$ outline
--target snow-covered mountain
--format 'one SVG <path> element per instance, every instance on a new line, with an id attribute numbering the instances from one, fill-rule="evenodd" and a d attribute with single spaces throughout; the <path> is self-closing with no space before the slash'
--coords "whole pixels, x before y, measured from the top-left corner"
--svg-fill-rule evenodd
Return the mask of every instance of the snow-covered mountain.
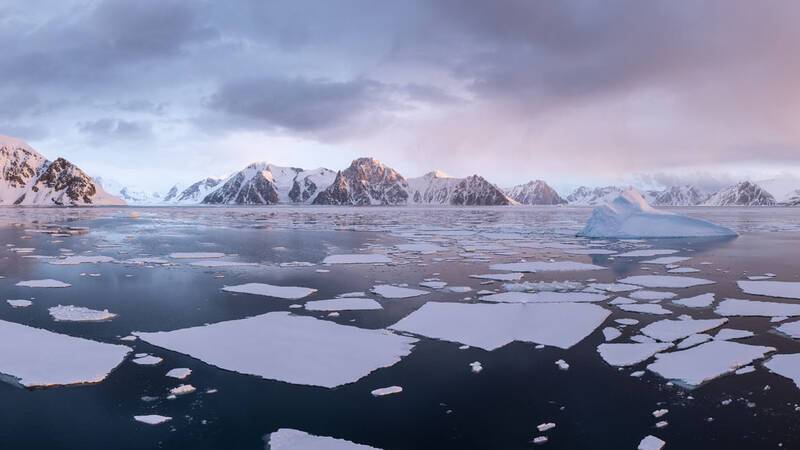
<path id="1" fill-rule="evenodd" d="M 555 205 L 568 203 L 558 193 L 545 182 L 541 180 L 534 180 L 526 183 L 514 186 L 505 190 L 505 193 L 512 199 L 520 204 L 531 205 Z"/>
<path id="2" fill-rule="evenodd" d="M 670 186 L 661 191 L 657 192 L 654 197 L 649 203 L 655 206 L 692 206 L 699 205 L 708 200 L 710 195 L 697 187 L 688 185 L 682 186 Z"/>
<path id="3" fill-rule="evenodd" d="M 165 195 L 163 199 L 163 203 L 182 204 L 198 204 L 202 202 L 206 196 L 221 184 L 223 180 L 222 178 L 214 178 L 211 177 L 198 181 L 183 189 L 178 185 L 173 186 Z"/>
<path id="4" fill-rule="evenodd" d="M 454 178 L 438 170 L 426 174 L 420 177 L 406 179 L 408 186 L 408 202 L 415 204 L 450 205 L 507 205 L 515 203 L 502 190 L 478 175 L 474 175 L 464 178 Z"/>
<path id="5" fill-rule="evenodd" d="M 788 194 L 783 201 L 782 204 L 789 206 L 800 206 L 800 189 L 798 189 Z"/>
<path id="6" fill-rule="evenodd" d="M 43 206 L 64 205 L 124 205 L 124 201 L 109 194 L 78 167 L 63 158 L 58 158 L 51 162 L 23 141 L 16 138 L 0 135 L 0 205 L 39 205 Z"/>
<path id="7" fill-rule="evenodd" d="M 613 186 L 590 188 L 585 186 L 581 186 L 571 193 L 566 199 L 570 205 L 583 206 L 595 206 L 604 204 L 611 201 L 622 193 L 627 190 L 624 188 Z"/>
<path id="8" fill-rule="evenodd" d="M 250 165 L 221 182 L 218 186 L 212 186 L 201 202 L 205 204 L 266 204 L 293 203 L 310 203 L 314 201 L 319 193 L 333 182 L 335 176 L 334 172 L 328 169 L 321 168 L 313 170 L 305 170 L 297 168 L 276 166 L 265 162 L 259 162 Z M 208 179 L 198 187 L 207 187 L 213 183 L 213 179 Z M 194 188 L 196 184 L 186 190 Z"/>
<path id="9" fill-rule="evenodd" d="M 325 205 L 354 205 L 358 206 L 371 205 L 400 205 L 408 203 L 408 184 L 404 177 L 393 169 L 372 158 L 360 158 L 353 161 L 348 168 L 337 173 L 331 185 L 318 194 L 312 204 Z"/>
<path id="10" fill-rule="evenodd" d="M 748 181 L 744 181 L 714 194 L 702 204 L 705 206 L 771 206 L 777 204 L 775 198 L 768 192 L 756 184 Z"/>
<path id="11" fill-rule="evenodd" d="M 143 189 L 137 187 L 125 185 L 115 180 L 102 177 L 94 177 L 93 181 L 100 186 L 107 192 L 124 200 L 129 204 L 145 205 L 158 203 L 162 201 L 161 196 L 158 192 L 149 192 Z"/>
<path id="12" fill-rule="evenodd" d="M 790 197 L 800 190 L 800 176 L 793 175 L 788 173 L 785 173 L 769 179 L 755 181 L 755 183 L 771 194 L 779 203 L 788 203 Z"/>

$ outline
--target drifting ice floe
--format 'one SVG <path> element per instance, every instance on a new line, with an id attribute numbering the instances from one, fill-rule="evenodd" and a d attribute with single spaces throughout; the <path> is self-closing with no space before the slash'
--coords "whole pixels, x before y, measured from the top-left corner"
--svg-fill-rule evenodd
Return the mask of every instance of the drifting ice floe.
<path id="1" fill-rule="evenodd" d="M 146 354 L 142 354 L 141 356 L 137 355 L 137 357 L 132 360 L 135 364 L 148 366 L 160 364 L 163 360 L 163 358 L 151 355 Z"/>
<path id="2" fill-rule="evenodd" d="M 581 341 L 603 323 L 611 312 L 594 304 L 576 303 L 509 304 L 481 304 L 435 303 L 430 302 L 390 327 L 392 329 L 481 348 L 487 350 L 493 350 L 514 341 L 520 341 L 553 346 L 566 349 Z"/>
<path id="3" fill-rule="evenodd" d="M 32 301 L 23 299 L 11 299 L 7 300 L 7 302 L 11 307 L 16 308 L 22 308 L 27 307 L 32 305 Z"/>
<path id="4" fill-rule="evenodd" d="M 667 379 L 678 380 L 690 386 L 696 386 L 733 371 L 763 357 L 768 353 L 776 351 L 774 347 L 757 346 L 725 341 L 715 340 L 686 350 L 657 354 L 657 360 L 648 366 L 649 370 Z"/>
<path id="5" fill-rule="evenodd" d="M 332 388 L 344 384 L 354 382 L 375 370 L 395 364 L 403 357 L 409 354 L 416 339 L 397 335 L 381 330 L 360 329 L 310 317 L 295 316 L 285 312 L 273 312 L 249 318 L 165 332 L 133 333 L 148 343 L 191 356 L 212 365 L 228 370 L 296 384 L 319 386 Z"/>
<path id="6" fill-rule="evenodd" d="M 665 447 L 666 442 L 652 435 L 648 435 L 640 441 L 637 450 L 661 450 Z"/>
<path id="7" fill-rule="evenodd" d="M 279 286 L 261 283 L 246 283 L 246 284 L 231 286 L 225 286 L 221 289 L 227 292 L 251 294 L 284 299 L 290 299 L 294 300 L 303 298 L 317 291 L 316 289 L 303 287 L 283 286 Z"/>
<path id="8" fill-rule="evenodd" d="M 170 417 L 159 415 L 138 415 L 134 416 L 134 420 L 150 425 L 156 425 L 172 420 L 172 418 Z"/>
<path id="9" fill-rule="evenodd" d="M 686 288 L 704 285 L 714 284 L 713 281 L 697 278 L 681 276 L 644 275 L 633 276 L 618 280 L 621 283 L 638 285 L 650 288 Z"/>
<path id="10" fill-rule="evenodd" d="M 23 325 L 0 320 L 0 373 L 18 380 L 19 384 L 28 387 L 38 387 L 90 383 L 97 383 L 106 378 L 112 370 L 120 364 L 131 350 L 128 346 L 102 343 L 81 338 L 73 337 Z"/>
<path id="11" fill-rule="evenodd" d="M 323 263 L 326 264 L 368 264 L 391 263 L 392 261 L 388 256 L 381 254 L 340 254 L 336 255 L 331 255 L 324 258 Z"/>
<path id="12" fill-rule="evenodd" d="M 517 281 L 523 278 L 524 274 L 522 273 L 515 273 L 511 273 L 495 274 L 491 274 L 469 275 L 470 278 L 490 280 L 497 281 Z"/>
<path id="13" fill-rule="evenodd" d="M 50 316 L 56 321 L 89 322 L 105 321 L 110 320 L 117 316 L 117 315 L 106 310 L 94 310 L 89 308 L 70 305 L 59 305 L 48 309 Z"/>
<path id="14" fill-rule="evenodd" d="M 650 257 L 662 255 L 668 255 L 678 253 L 678 250 L 668 249 L 644 249 L 642 250 L 635 250 L 627 252 L 617 255 L 617 257 Z"/>
<path id="15" fill-rule="evenodd" d="M 480 297 L 481 301 L 497 302 L 502 303 L 552 303 L 575 302 L 599 302 L 607 299 L 609 297 L 601 294 L 578 292 L 572 292 L 568 293 L 560 292 L 543 291 L 534 293 L 524 292 L 506 292 L 488 295 Z"/>
<path id="16" fill-rule="evenodd" d="M 632 312 L 648 314 L 661 315 L 668 315 L 673 313 L 671 311 L 666 309 L 658 304 L 648 303 L 646 304 L 627 304 L 619 305 L 619 308 L 625 311 Z"/>
<path id="17" fill-rule="evenodd" d="M 177 253 L 172 253 L 168 256 L 173 259 L 204 259 L 221 258 L 225 257 L 225 253 L 213 252 L 175 252 Z"/>
<path id="18" fill-rule="evenodd" d="M 701 333 L 721 326 L 726 323 L 729 319 L 704 319 L 696 320 L 692 319 L 686 320 L 676 320 L 664 319 L 650 324 L 642 328 L 641 332 L 650 337 L 663 342 L 673 342 L 697 333 Z"/>
<path id="19" fill-rule="evenodd" d="M 743 330 L 724 328 L 720 329 L 714 337 L 715 340 L 728 340 L 741 339 L 748 338 L 754 336 L 753 332 L 747 330 Z"/>
<path id="20" fill-rule="evenodd" d="M 781 298 L 800 299 L 800 282 L 761 281 L 738 281 L 738 285 L 745 293 L 755 295 Z"/>
<path id="21" fill-rule="evenodd" d="M 178 379 L 184 379 L 188 377 L 192 372 L 192 370 L 188 368 L 175 368 L 167 372 L 165 376 Z"/>
<path id="22" fill-rule="evenodd" d="M 401 393 L 404 389 L 400 386 L 388 386 L 390 387 L 379 388 L 371 391 L 371 395 L 376 397 L 380 397 L 389 395 L 393 395 Z"/>
<path id="23" fill-rule="evenodd" d="M 346 440 L 337 439 L 329 437 L 315 436 L 298 430 L 290 429 L 280 429 L 270 434 L 268 442 L 270 450 L 381 450 L 376 448 L 351 442 Z"/>
<path id="24" fill-rule="evenodd" d="M 706 342 L 712 339 L 712 336 L 708 334 L 703 333 L 701 334 L 694 334 L 687 337 L 678 343 L 677 348 L 680 350 L 692 347 L 699 344 Z"/>
<path id="25" fill-rule="evenodd" d="M 776 330 L 791 337 L 796 339 L 800 338 L 800 321 L 796 321 L 798 322 L 793 322 L 784 324 L 776 328 Z"/>
<path id="26" fill-rule="evenodd" d="M 68 256 L 62 259 L 58 259 L 49 261 L 49 264 L 58 265 L 68 265 L 91 264 L 95 264 L 113 262 L 114 260 L 113 258 L 106 256 Z"/>
<path id="27" fill-rule="evenodd" d="M 763 365 L 772 372 L 790 379 L 800 388 L 800 354 L 781 354 L 774 356 L 764 363 Z"/>
<path id="28" fill-rule="evenodd" d="M 638 300 L 665 300 L 673 298 L 677 295 L 675 293 L 669 292 L 654 291 L 644 290 L 640 290 L 629 294 L 630 298 Z"/>
<path id="29" fill-rule="evenodd" d="M 220 260 L 203 260 L 199 261 L 195 261 L 190 263 L 191 266 L 207 268 L 214 268 L 235 267 L 252 266 L 256 266 L 259 264 L 254 263 Z"/>
<path id="30" fill-rule="evenodd" d="M 589 271 L 606 269 L 605 267 L 584 263 L 569 261 L 560 261 L 558 262 L 526 262 L 510 263 L 494 264 L 490 265 L 490 270 L 530 273 L 553 271 Z"/>
<path id="31" fill-rule="evenodd" d="M 677 263 L 686 261 L 692 259 L 689 257 L 684 257 L 668 256 L 666 257 L 662 257 L 650 260 L 641 261 L 641 264 L 667 265 L 677 264 Z"/>
<path id="32" fill-rule="evenodd" d="M 617 343 L 609 344 L 605 343 L 598 346 L 597 351 L 608 364 L 614 366 L 629 366 L 637 364 L 650 358 L 657 353 L 661 352 L 670 348 L 673 344 L 665 343 Z"/>
<path id="33" fill-rule="evenodd" d="M 602 206 L 595 208 L 584 229 L 579 232 L 578 236 L 614 238 L 660 238 L 683 237 L 711 237 L 736 236 L 736 233 L 729 229 L 706 221 L 676 214 L 652 208 L 637 191 L 632 189 L 622 193 L 612 201 Z"/>
<path id="34" fill-rule="evenodd" d="M 396 248 L 401 251 L 421 253 L 422 254 L 430 254 L 442 251 L 446 251 L 447 249 L 438 245 L 430 243 L 411 243 L 409 244 L 404 244 L 396 245 Z"/>
<path id="35" fill-rule="evenodd" d="M 612 341 L 616 339 L 621 336 L 622 333 L 617 329 L 612 327 L 607 327 L 602 330 L 604 337 L 604 338 L 608 343 L 608 341 Z"/>
<path id="36" fill-rule="evenodd" d="M 373 310 L 382 309 L 382 305 L 374 300 L 367 298 L 338 298 L 334 299 L 322 300 L 306 302 L 305 308 L 310 311 L 336 311 L 359 310 Z"/>
<path id="37" fill-rule="evenodd" d="M 713 293 L 707 293 L 696 296 L 688 298 L 682 299 L 672 300 L 672 303 L 677 304 L 683 306 L 694 308 L 700 308 L 709 307 L 714 302 L 715 294 Z"/>
<path id="38" fill-rule="evenodd" d="M 431 292 L 416 289 L 387 285 L 377 285 L 372 288 L 371 292 L 388 299 L 400 299 L 414 297 L 428 294 Z"/>
<path id="39" fill-rule="evenodd" d="M 41 288 L 66 288 L 71 286 L 71 284 L 65 283 L 57 280 L 49 279 L 44 279 L 42 280 L 36 280 L 22 281 L 17 283 L 16 286 L 22 287 Z"/>
<path id="40" fill-rule="evenodd" d="M 800 316 L 800 305 L 774 302 L 757 301 L 738 299 L 726 299 L 719 303 L 714 313 L 724 316 L 759 316 L 763 317 L 794 316 Z"/>

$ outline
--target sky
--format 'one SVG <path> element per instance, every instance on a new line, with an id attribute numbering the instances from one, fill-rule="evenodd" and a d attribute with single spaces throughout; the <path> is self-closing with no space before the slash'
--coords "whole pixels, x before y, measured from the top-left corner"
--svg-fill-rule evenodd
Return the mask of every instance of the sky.
<path id="1" fill-rule="evenodd" d="M 373 156 L 410 178 L 438 168 L 457 177 L 478 173 L 502 187 L 541 177 L 561 191 L 578 185 L 698 183 L 712 185 L 800 172 L 800 3 L 787 0 L 651 0 L 529 0 L 277 1 L 255 0 L 207 1 L 201 0 L 0 0 L 0 133 L 24 139 L 49 158 L 64 156 L 91 174 L 158 191 L 209 176 L 224 176 L 256 160 L 297 167 L 343 169 L 356 157 Z"/>

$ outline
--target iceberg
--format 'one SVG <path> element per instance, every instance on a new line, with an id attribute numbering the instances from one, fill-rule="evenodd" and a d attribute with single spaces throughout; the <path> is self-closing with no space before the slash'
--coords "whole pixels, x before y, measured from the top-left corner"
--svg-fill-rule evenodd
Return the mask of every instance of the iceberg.
<path id="1" fill-rule="evenodd" d="M 732 237 L 738 235 L 733 230 L 707 221 L 656 209 L 650 206 L 637 190 L 631 189 L 622 193 L 609 203 L 595 208 L 585 227 L 579 232 L 577 236 L 600 238 L 671 238 L 694 237 Z"/>

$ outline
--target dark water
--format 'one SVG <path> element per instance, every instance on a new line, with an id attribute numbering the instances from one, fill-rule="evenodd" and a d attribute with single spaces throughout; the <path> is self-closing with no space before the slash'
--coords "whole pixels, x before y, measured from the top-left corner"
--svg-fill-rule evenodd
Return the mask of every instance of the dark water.
<path id="1" fill-rule="evenodd" d="M 774 375 L 756 363 L 757 372 L 720 378 L 693 390 L 673 386 L 649 371 L 641 379 L 628 376 L 647 364 L 620 371 L 604 363 L 595 350 L 603 342 L 601 327 L 569 351 L 516 342 L 491 352 L 478 349 L 458 350 L 459 344 L 422 339 L 409 356 L 390 368 L 377 370 L 355 383 L 332 389 L 294 385 L 225 371 L 189 357 L 137 341 L 124 344 L 165 359 L 159 366 L 139 366 L 126 359 L 102 384 L 30 390 L 0 382 L 0 448 L 17 449 L 239 449 L 264 448 L 264 436 L 280 428 L 292 428 L 387 449 L 531 449 L 538 423 L 556 422 L 543 449 L 633 449 L 646 434 L 657 435 L 675 449 L 800 448 L 800 390 L 790 380 Z M 488 262 L 433 260 L 458 255 L 460 241 L 487 241 L 474 236 L 449 239 L 447 254 L 403 257 L 411 264 L 392 266 L 334 266 L 329 273 L 315 273 L 316 268 L 283 268 L 274 264 L 292 261 L 320 262 L 327 254 L 355 252 L 407 242 L 408 233 L 436 229 L 523 233 L 527 238 L 568 242 L 589 211 L 578 209 L 376 210 L 294 209 L 136 209 L 139 218 L 129 217 L 133 209 L 45 210 L 5 208 L 0 214 L 0 244 L 36 248 L 36 255 L 58 255 L 63 248 L 124 259 L 144 255 L 162 256 L 179 251 L 211 251 L 237 255 L 236 259 L 265 265 L 217 270 L 181 266 L 152 268 L 119 264 L 56 266 L 0 248 L 0 319 L 114 344 L 133 331 L 169 330 L 287 310 L 292 301 L 220 292 L 221 285 L 254 282 L 313 287 L 320 291 L 303 300 L 328 299 L 348 291 L 367 291 L 379 281 L 416 284 L 434 273 L 449 284 L 485 288 L 469 274 L 488 273 Z M 688 274 L 717 281 L 714 286 L 675 290 L 683 297 L 714 291 L 718 297 L 749 298 L 734 285 L 744 274 L 776 273 L 781 281 L 800 281 L 800 213 L 782 209 L 692 211 L 739 229 L 744 234 L 735 240 L 715 241 L 670 240 L 651 243 L 654 247 L 679 249 L 701 273 Z M 597 279 L 607 283 L 627 275 L 648 274 L 637 261 L 562 254 L 558 249 L 514 249 L 520 256 L 487 255 L 494 262 L 559 258 L 610 266 L 611 270 L 586 273 L 527 274 L 525 281 Z M 429 301 L 458 301 L 469 294 L 439 292 L 419 298 L 380 301 L 385 310 L 341 313 L 336 319 L 298 309 L 292 311 L 365 328 L 385 328 Z M 757 336 L 739 342 L 777 347 L 779 353 L 800 353 L 800 343 L 770 332 L 769 318 L 732 318 L 726 327 L 753 330 Z M 102 324 L 53 322 L 46 309 L 60 303 L 113 311 L 120 316 Z M 167 391 L 179 383 L 163 374 L 173 367 L 188 367 L 197 393 L 166 400 Z M 54 243 L 52 236 L 24 231 L 50 222 L 91 228 L 89 232 Z M 73 284 L 69 289 L 28 289 L 13 286 L 19 280 L 53 278 Z M 634 317 L 644 325 L 664 317 L 624 312 L 609 306 L 612 313 L 604 327 L 621 317 Z M 147 426 L 131 419 L 138 414 L 159 414 L 174 417 L 167 425 Z M 668 309 L 697 318 L 716 317 L 711 309 L 689 309 L 662 302 Z M 374 388 L 403 385 L 403 394 L 379 398 L 369 395 Z M 669 427 L 656 430 L 652 410 L 668 408 Z M 30 308 L 11 309 L 4 299 L 34 296 Z M 481 361 L 485 370 L 476 376 L 468 370 L 471 361 Z M 569 371 L 557 370 L 554 360 L 569 361 Z M 99 278 L 80 275 L 100 272 Z M 160 397 L 150 403 L 143 396 Z"/>

